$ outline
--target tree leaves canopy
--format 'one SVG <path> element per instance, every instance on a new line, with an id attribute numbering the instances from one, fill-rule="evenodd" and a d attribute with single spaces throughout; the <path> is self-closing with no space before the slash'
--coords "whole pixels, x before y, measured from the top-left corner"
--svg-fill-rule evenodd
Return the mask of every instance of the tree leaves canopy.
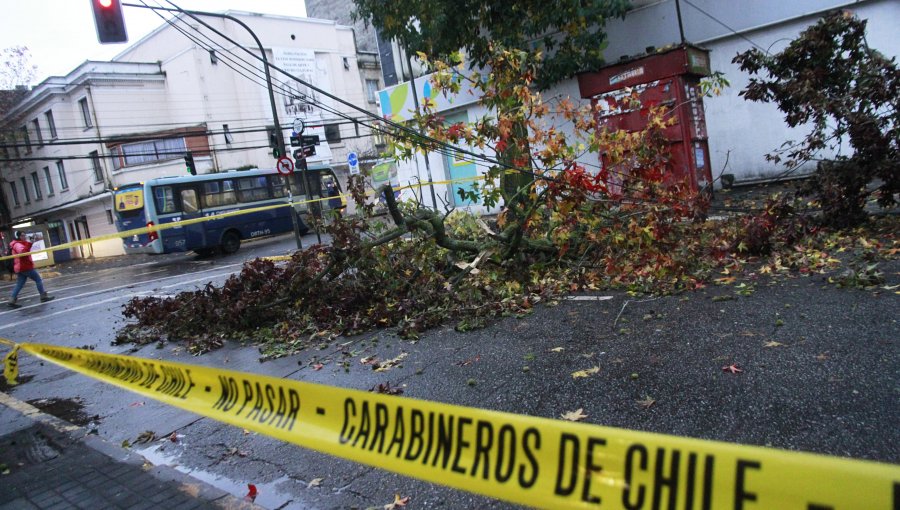
<path id="1" fill-rule="evenodd" d="M 375 26 L 385 38 L 393 38 L 410 51 L 424 53 L 433 58 L 449 59 L 460 50 L 465 50 L 469 66 L 484 67 L 491 54 L 490 45 L 543 53 L 544 59 L 536 80 L 538 87 L 544 88 L 577 72 L 602 66 L 606 35 L 603 30 L 607 19 L 624 16 L 630 4 L 629 0 L 559 0 L 550 2 L 543 0 L 354 0 L 356 7 L 353 16 Z"/>

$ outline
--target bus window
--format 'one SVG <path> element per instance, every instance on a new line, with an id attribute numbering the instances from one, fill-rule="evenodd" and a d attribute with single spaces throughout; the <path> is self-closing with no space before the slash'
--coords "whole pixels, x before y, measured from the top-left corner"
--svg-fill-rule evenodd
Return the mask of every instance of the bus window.
<path id="1" fill-rule="evenodd" d="M 171 186 L 160 186 L 154 188 L 154 194 L 157 212 L 157 214 L 164 214 L 176 212 L 173 190 Z"/>
<path id="2" fill-rule="evenodd" d="M 199 211 L 198 202 L 196 192 L 194 189 L 183 189 L 181 192 L 182 209 L 184 213 L 195 213 Z"/>
<path id="3" fill-rule="evenodd" d="M 206 208 L 237 204 L 237 199 L 232 180 L 224 180 L 222 181 L 212 181 L 203 183 L 202 193 L 203 207 Z"/>
<path id="4" fill-rule="evenodd" d="M 266 176 L 251 177 L 243 178 L 237 180 L 238 200 L 241 202 L 251 202 L 265 200 L 269 198 L 269 194 Z"/>
<path id="5" fill-rule="evenodd" d="M 286 178 L 281 175 L 270 175 L 269 178 L 271 184 L 272 192 L 272 197 L 277 198 L 287 197 L 288 194 Z"/>
<path id="6" fill-rule="evenodd" d="M 273 188 L 275 192 L 274 197 L 287 197 L 287 182 L 290 182 L 290 190 L 294 197 L 298 197 L 305 194 L 302 177 L 298 172 L 290 176 L 284 176 L 280 175 L 272 176 Z"/>

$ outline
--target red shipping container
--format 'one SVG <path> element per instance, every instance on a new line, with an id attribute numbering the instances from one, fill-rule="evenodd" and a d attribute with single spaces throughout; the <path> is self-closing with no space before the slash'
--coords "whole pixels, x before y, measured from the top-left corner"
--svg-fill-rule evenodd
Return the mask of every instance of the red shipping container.
<path id="1" fill-rule="evenodd" d="M 664 129 L 664 135 L 670 144 L 671 158 L 664 176 L 664 182 L 669 185 L 681 184 L 691 191 L 712 192 L 712 182 L 706 125 L 702 97 L 699 91 L 699 79 L 710 74 L 708 50 L 688 45 L 684 45 L 606 67 L 595 72 L 583 73 L 578 76 L 581 98 L 590 98 L 593 106 L 598 109 L 598 124 L 611 130 L 640 131 L 647 126 L 649 108 L 662 104 L 671 110 L 675 123 Z M 622 177 L 629 171 L 621 166 L 610 170 L 607 184 L 612 194 L 620 194 Z M 609 162 L 605 154 L 601 154 L 601 164 L 607 169 Z M 632 106 L 632 94 L 637 94 L 639 106 Z"/>

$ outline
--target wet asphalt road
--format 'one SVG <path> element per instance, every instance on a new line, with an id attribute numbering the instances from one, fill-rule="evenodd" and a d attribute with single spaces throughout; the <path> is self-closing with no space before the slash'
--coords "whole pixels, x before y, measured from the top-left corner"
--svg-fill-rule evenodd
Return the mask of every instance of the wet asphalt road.
<path id="1" fill-rule="evenodd" d="M 295 356 L 260 364 L 255 347 L 234 345 L 195 359 L 174 344 L 144 347 L 135 355 L 222 367 L 366 390 L 381 382 L 403 388 L 405 396 L 551 418 L 582 408 L 589 423 L 678 435 L 900 463 L 900 353 L 899 296 L 892 291 L 839 290 L 817 275 L 763 280 L 749 296 L 736 296 L 733 287 L 710 287 L 700 291 L 648 301 L 618 293 L 603 301 L 562 301 L 556 306 L 539 306 L 525 319 L 504 319 L 483 330 L 461 334 L 448 327 L 428 332 L 416 343 L 399 340 L 386 331 L 374 332 Z M 365 508 L 392 503 L 395 494 L 410 496 L 416 508 L 506 508 L 512 506 L 291 446 L 187 413 L 24 356 L 20 359 L 23 384 L 2 390 L 21 400 L 62 399 L 61 412 L 73 413 L 110 442 L 132 441 L 146 429 L 161 437 L 177 432 L 179 442 L 160 441 L 139 448 L 152 462 L 171 464 L 242 496 L 249 482 L 260 488 L 257 503 L 269 508 Z M 60 277 L 46 280 L 57 301 L 13 311 L 0 310 L 0 336 L 19 341 L 35 341 L 125 354 L 129 346 L 111 346 L 123 303 L 133 295 L 163 295 L 222 281 L 247 257 L 288 253 L 294 244 L 288 236 L 249 244 L 233 256 L 201 259 L 188 255 L 119 260 L 62 269 Z M 408 352 L 404 364 L 384 373 L 358 363 L 363 356 L 391 358 Z M 900 281 L 900 261 L 881 266 L 890 286 Z M 571 373 L 600 366 L 597 374 L 574 380 Z M 734 363 L 744 371 L 738 374 L 723 372 L 722 367 Z M 313 361 L 326 365 L 317 372 L 310 367 Z M 712 300 L 725 294 L 734 300 Z M 0 292 L 10 292 L 5 281 Z"/>

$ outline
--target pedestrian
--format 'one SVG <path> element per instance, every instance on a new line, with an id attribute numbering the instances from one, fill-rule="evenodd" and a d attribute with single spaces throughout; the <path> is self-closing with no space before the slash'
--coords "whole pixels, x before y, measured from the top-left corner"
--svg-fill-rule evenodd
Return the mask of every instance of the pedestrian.
<path id="1" fill-rule="evenodd" d="M 46 302 L 55 298 L 47 294 L 44 288 L 42 279 L 40 275 L 34 268 L 34 264 L 30 255 L 14 258 L 14 271 L 17 276 L 17 281 L 12 293 L 8 306 L 12 308 L 18 308 L 22 305 L 17 304 L 17 298 L 28 278 L 34 280 L 40 295 L 41 302 Z M 32 248 L 32 243 L 24 237 L 27 235 L 22 231 L 16 231 L 14 234 L 14 239 L 10 244 L 11 255 L 15 255 L 30 252 Z"/>
<path id="2" fill-rule="evenodd" d="M 329 179 L 326 183 L 326 191 L 328 198 L 329 196 L 328 205 L 335 215 L 340 215 L 340 210 L 342 206 L 342 203 L 339 189 L 333 179 Z"/>

